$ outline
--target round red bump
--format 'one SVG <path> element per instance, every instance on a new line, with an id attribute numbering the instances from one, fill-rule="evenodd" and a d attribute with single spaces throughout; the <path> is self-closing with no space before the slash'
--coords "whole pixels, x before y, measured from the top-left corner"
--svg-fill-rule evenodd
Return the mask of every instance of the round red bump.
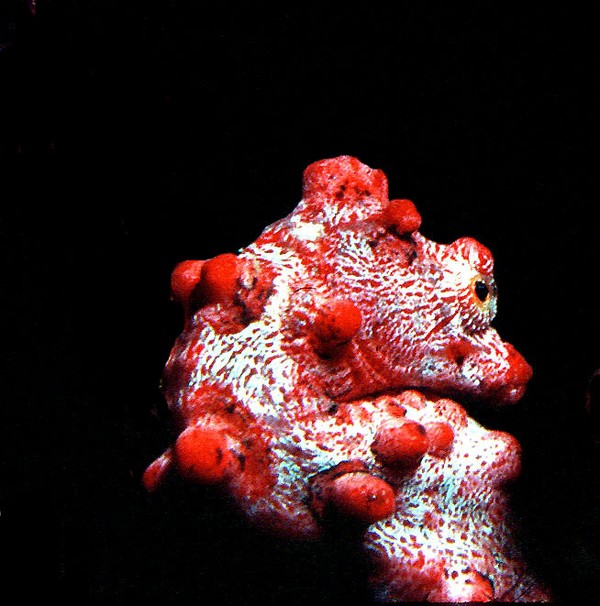
<path id="1" fill-rule="evenodd" d="M 370 524 L 388 517 L 395 512 L 395 498 L 394 491 L 388 483 L 381 479 L 364 472 L 353 472 L 344 474 L 334 479 L 331 485 L 329 499 L 339 512 L 356 520 Z"/>
<path id="2" fill-rule="evenodd" d="M 188 428 L 181 433 L 175 444 L 175 457 L 179 472 L 185 479 L 208 484 L 218 483 L 224 480 L 233 462 L 234 458 L 227 446 L 227 441 L 225 436 L 213 430 L 195 426 Z"/>
<path id="3" fill-rule="evenodd" d="M 442 422 L 434 422 L 426 424 L 426 431 L 429 442 L 428 452 L 434 456 L 443 457 L 447 456 L 451 451 L 454 439 L 454 432 L 452 428 L 448 423 Z"/>
<path id="4" fill-rule="evenodd" d="M 163 480 L 171 466 L 172 462 L 172 454 L 170 449 L 169 449 L 152 463 L 147 468 L 142 477 L 142 483 L 145 489 L 149 492 L 153 492 L 160 484 Z"/>
<path id="5" fill-rule="evenodd" d="M 361 327 L 362 319 L 362 314 L 355 304 L 346 300 L 334 300 L 329 302 L 318 311 L 313 324 L 314 334 L 321 343 L 335 345 L 349 341 L 355 336 Z"/>
<path id="6" fill-rule="evenodd" d="M 201 269 L 205 261 L 195 260 L 187 260 L 178 264 L 173 271 L 171 277 L 171 296 L 173 300 L 185 306 L 188 304 L 191 294 L 193 290 L 200 280 Z"/>
<path id="7" fill-rule="evenodd" d="M 419 229 L 422 221 L 420 214 L 412 201 L 405 199 L 396 199 L 391 200 L 386 210 L 386 219 L 389 224 L 393 226 L 400 235 L 409 234 Z"/>
<path id="8" fill-rule="evenodd" d="M 206 303 L 217 303 L 230 302 L 233 300 L 238 288 L 238 281 L 240 274 L 240 262 L 237 256 L 231 253 L 226 253 L 217 256 L 205 262 L 201 268 L 200 283 L 202 294 Z"/>
<path id="9" fill-rule="evenodd" d="M 407 420 L 402 423 L 392 423 L 381 425 L 370 448 L 383 463 L 390 465 L 398 464 L 408 467 L 417 466 L 429 447 L 429 440 L 425 428 L 417 422 Z"/>

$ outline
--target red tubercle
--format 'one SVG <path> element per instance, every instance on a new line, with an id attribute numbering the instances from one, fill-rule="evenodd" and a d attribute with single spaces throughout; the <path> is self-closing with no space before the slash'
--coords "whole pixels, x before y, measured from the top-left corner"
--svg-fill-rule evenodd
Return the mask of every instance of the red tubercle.
<path id="1" fill-rule="evenodd" d="M 425 428 L 429 442 L 428 453 L 438 457 L 446 457 L 452 449 L 454 438 L 454 431 L 448 423 L 442 422 L 432 422 L 425 424 Z"/>
<path id="2" fill-rule="evenodd" d="M 420 228 L 422 220 L 421 216 L 413 202 L 407 199 L 395 199 L 390 201 L 387 207 L 384 211 L 384 222 L 388 225 L 394 228 L 399 235 L 407 235 L 412 233 Z"/>
<path id="3" fill-rule="evenodd" d="M 249 323 L 258 319 L 262 313 L 273 288 L 274 273 L 268 262 L 261 263 L 241 258 L 231 253 L 224 253 L 202 263 L 194 284 L 191 278 L 187 283 L 185 280 L 197 266 L 192 266 L 191 270 L 185 266 L 174 274 L 178 293 L 182 292 L 186 299 L 186 321 L 190 320 L 190 313 L 200 308 L 211 308 L 203 310 L 202 320 L 208 324 L 219 334 L 232 334 L 242 331 Z"/>
<path id="4" fill-rule="evenodd" d="M 187 260 L 181 262 L 176 266 L 171 275 L 171 299 L 187 307 L 192 293 L 199 281 L 202 267 L 206 261 L 198 260 Z"/>
<path id="5" fill-rule="evenodd" d="M 173 461 L 172 449 L 169 449 L 147 467 L 142 476 L 142 483 L 145 489 L 149 492 L 154 492 L 163 481 L 171 468 Z"/>
<path id="6" fill-rule="evenodd" d="M 368 468 L 362 460 L 347 460 L 310 478 L 309 482 L 311 498 L 310 505 L 312 510 L 320 518 L 331 515 L 369 524 L 392 515 L 395 510 L 395 493 L 391 486 L 383 480 L 369 473 Z"/>
<path id="7" fill-rule="evenodd" d="M 328 493 L 328 502 L 341 514 L 357 521 L 370 524 L 391 516 L 395 510 L 395 493 L 391 486 L 382 479 L 365 472 L 359 471 L 341 475 L 332 480 Z"/>
<path id="8" fill-rule="evenodd" d="M 411 469 L 418 465 L 429 448 L 429 441 L 426 430 L 421 424 L 413 421 L 399 419 L 398 422 L 389 422 L 382 425 L 376 433 L 371 449 L 381 462 L 388 465 L 399 465 L 406 468 Z"/>
<path id="9" fill-rule="evenodd" d="M 183 431 L 178 438 L 174 447 L 174 458 L 179 474 L 187 480 L 207 484 L 215 484 L 224 481 L 231 471 L 235 463 L 235 458 L 229 449 L 226 436 L 218 431 L 198 426 L 192 426 Z"/>
<path id="10" fill-rule="evenodd" d="M 171 298 L 183 305 L 187 324 L 193 311 L 202 306 L 218 303 L 228 303 L 233 302 L 239 287 L 239 283 L 242 270 L 242 262 L 237 256 L 231 253 L 224 253 L 206 261 L 194 260 L 189 260 L 179 263 L 172 272 L 171 281 Z M 234 321 L 233 331 L 240 330 Z"/>
<path id="11" fill-rule="evenodd" d="M 360 310 L 353 302 L 340 299 L 334 299 L 329 301 L 317 310 L 312 327 L 316 350 L 325 351 L 331 348 L 351 340 L 359 332 L 362 322 L 362 314 Z"/>
<path id="12" fill-rule="evenodd" d="M 201 297 L 203 304 L 226 303 L 232 302 L 234 298 L 239 286 L 238 282 L 241 274 L 241 264 L 239 259 L 235 254 L 229 253 L 224 253 L 213 258 L 205 262 L 201 268 L 200 279 L 198 286 L 200 299 Z"/>
<path id="13" fill-rule="evenodd" d="M 204 431 L 215 434 L 219 439 L 209 437 L 215 453 L 215 448 L 221 448 L 228 460 L 224 476 L 232 493 L 260 498 L 269 493 L 274 483 L 273 473 L 269 466 L 270 457 L 268 444 L 272 435 L 268 427 L 258 421 L 250 412 L 243 402 L 237 398 L 228 386 L 201 383 L 198 387 L 188 390 L 181 398 L 174 420 L 178 427 L 191 426 L 182 433 L 194 431 L 201 438 Z M 198 478 L 196 481 L 207 482 Z"/>

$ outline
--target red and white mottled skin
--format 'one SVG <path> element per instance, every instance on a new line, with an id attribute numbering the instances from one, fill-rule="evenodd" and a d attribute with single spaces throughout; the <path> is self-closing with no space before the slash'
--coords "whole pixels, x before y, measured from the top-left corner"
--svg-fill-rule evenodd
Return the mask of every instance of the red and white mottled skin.
<path id="1" fill-rule="evenodd" d="M 305 171 L 302 201 L 290 215 L 267 228 L 255 242 L 235 255 L 226 253 L 208 261 L 185 261 L 172 272 L 172 295 L 185 307 L 185 329 L 175 344 L 165 370 L 163 390 L 180 432 L 175 442 L 144 474 L 144 484 L 152 491 L 169 472 L 193 481 L 220 484 L 252 522 L 281 536 L 314 540 L 333 518 L 364 526 L 364 544 L 375 564 L 373 591 L 380 600 L 478 601 L 543 599 L 546 595 L 527 574 L 510 528 L 505 485 L 519 474 L 520 447 L 512 435 L 483 428 L 449 397 L 467 396 L 507 405 L 521 398 L 532 371 L 521 355 L 490 326 L 497 307 L 491 252 L 473 239 L 462 238 L 448 245 L 434 243 L 419 233 L 421 219 L 412 201 L 389 200 L 386 176 L 348 155 L 315 163 Z"/>

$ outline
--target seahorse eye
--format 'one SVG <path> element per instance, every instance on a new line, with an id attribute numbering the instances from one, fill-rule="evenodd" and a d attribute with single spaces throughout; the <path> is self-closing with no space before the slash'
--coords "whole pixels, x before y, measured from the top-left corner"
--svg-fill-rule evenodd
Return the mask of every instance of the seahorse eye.
<path id="1" fill-rule="evenodd" d="M 476 295 L 481 302 L 485 302 L 489 294 L 489 286 L 483 281 L 479 280 L 475 282 L 474 289 Z"/>

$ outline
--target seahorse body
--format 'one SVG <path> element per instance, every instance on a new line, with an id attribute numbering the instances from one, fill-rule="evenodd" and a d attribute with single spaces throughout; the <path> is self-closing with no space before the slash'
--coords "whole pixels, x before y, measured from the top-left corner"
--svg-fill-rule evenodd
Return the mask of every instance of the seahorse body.
<path id="1" fill-rule="evenodd" d="M 520 447 L 512 435 L 483 428 L 450 398 L 468 397 L 509 405 L 521 399 L 532 370 L 512 345 L 505 343 L 490 325 L 496 313 L 497 296 L 491 251 L 469 237 L 447 245 L 434 243 L 420 233 L 421 217 L 410 200 L 389 199 L 386 176 L 347 155 L 311 164 L 305 172 L 302 201 L 290 215 L 268 227 L 254 243 L 235 254 L 227 253 L 206 261 L 184 261 L 172 273 L 172 295 L 185 309 L 185 328 L 173 348 L 163 378 L 163 391 L 180 432 L 173 445 L 146 470 L 143 481 L 152 491 L 169 472 L 193 481 L 220 484 L 251 522 L 279 535 L 305 539 L 317 538 L 333 517 L 364 527 L 363 543 L 377 567 L 372 582 L 375 595 L 385 601 L 416 600 L 446 601 L 539 600 L 547 595 L 526 572 L 510 523 L 505 485 L 519 474 Z"/>

